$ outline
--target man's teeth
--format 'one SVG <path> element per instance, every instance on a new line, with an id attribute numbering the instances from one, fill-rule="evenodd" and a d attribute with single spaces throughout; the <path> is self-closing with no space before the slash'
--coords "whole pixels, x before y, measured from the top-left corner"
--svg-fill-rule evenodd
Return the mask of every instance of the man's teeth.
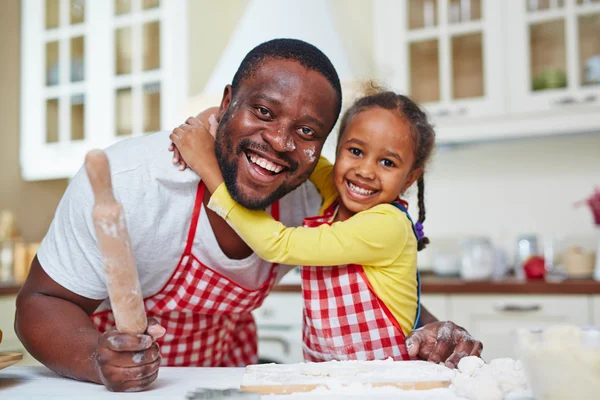
<path id="1" fill-rule="evenodd" d="M 376 192 L 374 191 L 376 190 L 369 190 L 361 188 L 355 185 L 350 182 L 348 182 L 348 184 L 351 190 L 361 195 L 370 195 Z"/>
<path id="2" fill-rule="evenodd" d="M 251 162 L 258 165 L 263 168 L 276 174 L 280 173 L 284 168 L 283 166 L 274 163 L 270 161 L 258 156 L 254 154 L 249 154 L 249 158 Z"/>

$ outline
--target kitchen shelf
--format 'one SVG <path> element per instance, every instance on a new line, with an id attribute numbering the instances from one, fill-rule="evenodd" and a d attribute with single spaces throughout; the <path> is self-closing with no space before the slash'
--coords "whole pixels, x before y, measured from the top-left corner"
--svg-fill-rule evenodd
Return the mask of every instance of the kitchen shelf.
<path id="1" fill-rule="evenodd" d="M 430 276 L 423 276 L 422 281 L 422 294 L 521 294 L 525 295 L 578 294 L 600 294 L 600 282 L 589 279 L 581 280 L 568 280 L 558 283 L 542 281 L 520 281 L 514 278 L 509 278 L 502 281 L 467 281 L 457 278 L 449 278 Z M 273 292 L 301 292 L 301 285 L 279 285 L 274 287 Z"/>
<path id="2" fill-rule="evenodd" d="M 18 293 L 21 288 L 21 286 L 15 285 L 4 285 L 0 284 L 0 296 L 4 296 L 15 295 Z"/>

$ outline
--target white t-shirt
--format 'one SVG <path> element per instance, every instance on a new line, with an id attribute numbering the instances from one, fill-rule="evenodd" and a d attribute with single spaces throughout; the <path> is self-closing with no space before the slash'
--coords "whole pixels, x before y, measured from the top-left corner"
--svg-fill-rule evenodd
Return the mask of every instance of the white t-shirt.
<path id="1" fill-rule="evenodd" d="M 111 168 L 112 182 L 116 199 L 124 208 L 144 298 L 155 294 L 163 287 L 174 271 L 185 248 L 197 189 L 200 178 L 191 170 L 181 171 L 172 164 L 172 154 L 167 149 L 170 143 L 169 132 L 161 132 L 150 135 L 122 141 L 106 149 Z M 84 297 L 94 299 L 106 299 L 108 296 L 104 271 L 100 258 L 92 217 L 94 198 L 85 169 L 81 168 L 71 181 L 60 203 L 48 232 L 42 242 L 38 252 L 39 261 L 46 273 L 61 286 Z M 255 253 L 242 260 L 229 259 L 221 250 L 202 207 L 192 252 L 201 262 L 246 288 L 258 288 L 268 278 L 272 264 L 260 259 Z M 322 199 L 311 182 L 307 182 L 280 200 L 280 221 L 289 226 L 300 226 L 304 217 L 317 214 Z M 278 275 L 278 280 L 293 267 L 281 266 Z"/>

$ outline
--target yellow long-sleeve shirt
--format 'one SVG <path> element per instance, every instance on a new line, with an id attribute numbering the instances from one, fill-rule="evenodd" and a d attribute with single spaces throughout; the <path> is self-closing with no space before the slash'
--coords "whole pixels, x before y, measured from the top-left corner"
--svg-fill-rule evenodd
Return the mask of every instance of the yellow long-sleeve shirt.
<path id="1" fill-rule="evenodd" d="M 287 227 L 274 219 L 266 212 L 249 210 L 241 206 L 232 199 L 223 183 L 213 194 L 207 206 L 229 222 L 247 244 L 263 259 L 275 263 L 316 266 L 332 266 L 348 264 L 360 264 L 377 296 L 386 304 L 401 326 L 405 335 L 409 334 L 414 326 L 418 300 L 416 275 L 417 245 L 409 218 L 401 211 L 391 204 L 382 204 L 356 214 L 347 220 L 313 228 Z M 310 179 L 316 186 L 324 200 L 321 213 L 337 199 L 338 195 L 333 179 L 333 166 L 322 157 Z"/>

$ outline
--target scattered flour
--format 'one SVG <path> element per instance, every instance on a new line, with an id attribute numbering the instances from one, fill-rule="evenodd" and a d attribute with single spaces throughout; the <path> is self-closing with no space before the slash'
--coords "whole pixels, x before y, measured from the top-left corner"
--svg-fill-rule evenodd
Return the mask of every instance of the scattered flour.
<path id="1" fill-rule="evenodd" d="M 390 359 L 383 361 L 333 361 L 321 363 L 304 363 L 285 365 L 268 364 L 247 367 L 241 386 L 315 384 L 320 386 L 313 391 L 305 393 L 294 393 L 285 397 L 340 399 L 352 398 L 401 399 L 431 399 L 506 400 L 531 400 L 532 396 L 528 389 L 523 367 L 519 361 L 507 358 L 493 360 L 488 364 L 478 357 L 466 357 L 461 360 L 456 371 L 444 366 L 423 361 L 405 361 L 395 362 Z M 394 387 L 372 387 L 371 383 L 414 381 L 447 380 L 451 380 L 452 384 L 449 388 L 425 390 L 404 390 Z M 281 398 L 281 396 L 263 396 L 264 399 Z"/>
<path id="2" fill-rule="evenodd" d="M 313 147 L 304 150 L 304 154 L 308 161 L 309 162 L 314 162 L 316 158 L 315 155 L 315 148 Z"/>

